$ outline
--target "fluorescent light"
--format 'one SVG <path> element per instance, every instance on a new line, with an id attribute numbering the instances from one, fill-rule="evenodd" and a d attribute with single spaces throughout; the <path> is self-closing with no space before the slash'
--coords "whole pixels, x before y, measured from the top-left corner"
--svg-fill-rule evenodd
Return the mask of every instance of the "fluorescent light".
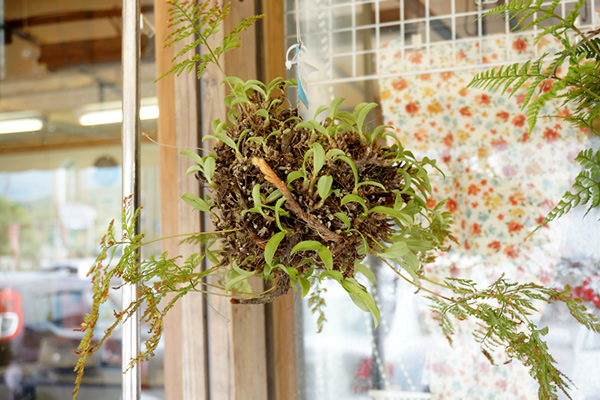
<path id="1" fill-rule="evenodd" d="M 122 110 L 107 110 L 105 111 L 90 112 L 80 116 L 79 121 L 80 125 L 85 126 L 89 126 L 107 124 L 118 123 L 122 122 Z"/>
<path id="2" fill-rule="evenodd" d="M 118 123 L 121 123 L 123 118 L 120 102 L 114 103 L 87 107 L 87 111 L 82 114 L 79 118 L 80 125 L 85 126 L 89 126 Z M 156 119 L 159 115 L 159 111 L 156 98 L 149 98 L 145 99 L 142 99 L 139 113 L 140 115 L 140 120 L 145 120 Z M 102 109 L 97 108 L 102 107 Z"/>
<path id="3" fill-rule="evenodd" d="M 13 118 L 9 118 L 10 113 L 4 117 L 0 117 L 0 134 L 6 134 L 24 132 L 31 132 L 38 131 L 42 129 L 44 124 L 40 117 L 35 117 L 31 116 L 27 117 L 23 116 L 19 116 L 15 113 Z"/>

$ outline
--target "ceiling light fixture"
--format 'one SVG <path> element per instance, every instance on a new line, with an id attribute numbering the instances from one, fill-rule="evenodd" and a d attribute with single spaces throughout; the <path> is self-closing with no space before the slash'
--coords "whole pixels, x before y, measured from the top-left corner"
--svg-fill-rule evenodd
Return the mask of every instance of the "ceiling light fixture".
<path id="1" fill-rule="evenodd" d="M 91 126 L 108 124 L 121 123 L 122 121 L 122 115 L 121 102 L 112 102 L 96 105 L 91 105 L 85 108 L 85 110 L 79 118 L 79 124 L 83 126 Z M 157 103 L 157 97 L 142 99 L 139 113 L 140 115 L 140 120 L 144 120 L 157 119 L 159 115 L 159 111 Z"/>
<path id="2" fill-rule="evenodd" d="M 0 114 L 0 134 L 6 134 L 39 131 L 43 129 L 44 125 L 43 119 L 39 115 L 28 113 L 9 113 L 5 114 Z"/>

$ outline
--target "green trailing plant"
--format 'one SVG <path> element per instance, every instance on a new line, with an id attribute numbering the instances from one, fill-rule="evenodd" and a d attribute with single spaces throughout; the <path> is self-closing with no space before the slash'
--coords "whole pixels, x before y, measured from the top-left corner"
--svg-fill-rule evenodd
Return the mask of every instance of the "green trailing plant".
<path id="1" fill-rule="evenodd" d="M 418 159 L 402 145 L 389 126 L 369 127 L 368 116 L 375 103 L 361 103 L 352 111 L 343 110 L 340 97 L 316 111 L 313 119 L 303 120 L 287 99 L 287 88 L 296 82 L 279 78 L 267 83 L 224 76 L 224 83 L 231 89 L 225 100 L 227 121 L 214 120 L 211 135 L 204 140 L 215 140 L 214 151 L 204 157 L 189 149 L 181 152 L 195 162 L 186 173 L 195 175 L 210 191 L 204 198 L 188 193 L 182 199 L 196 210 L 209 214 L 216 228 L 214 232 L 182 234 L 183 242 L 196 245 L 199 251 L 186 259 L 165 253 L 142 260 L 138 248 L 164 238 L 147 241 L 133 229 L 140 214 L 126 198 L 122 219 L 122 235 L 118 235 L 112 223 L 101 242 L 101 253 L 90 272 L 94 291 L 93 306 L 82 325 L 83 338 L 77 351 L 80 357 L 74 394 L 76 398 L 88 356 L 99 349 L 121 321 L 140 311 L 142 320 L 150 325 L 150 336 L 143 351 L 129 365 L 151 358 L 161 337 L 164 317 L 178 300 L 191 291 L 229 297 L 233 303 L 245 304 L 268 303 L 291 289 L 308 298 L 308 306 L 318 317 L 319 330 L 326 320 L 323 280 L 336 281 L 359 308 L 371 314 L 376 327 L 379 320 L 379 310 L 363 281 L 375 282 L 375 275 L 363 261 L 368 254 L 381 259 L 401 277 L 432 298 L 446 335 L 452 333 L 451 317 L 462 319 L 469 315 L 478 319 L 482 330 L 474 333 L 485 354 L 494 346 L 503 347 L 508 355 L 523 361 L 540 384 L 540 398 L 554 398 L 557 390 L 567 391 L 568 383 L 557 369 L 542 339 L 545 330 L 536 328 L 527 318 L 533 311 L 532 301 L 565 302 L 575 317 L 595 332 L 600 330 L 595 318 L 579 305 L 579 299 L 569 297 L 569 293 L 528 285 L 511 284 L 502 280 L 485 289 L 478 289 L 471 281 L 453 280 L 438 283 L 426 277 L 422 264 L 432 262 L 438 252 L 447 250 L 454 237 L 450 234 L 451 214 L 443 209 L 443 201 L 431 209 L 426 206 L 432 191 L 428 170 L 437 170 L 435 159 Z M 223 71 L 218 57 L 239 45 L 239 34 L 258 18 L 252 17 L 241 22 L 219 47 L 211 48 L 208 38 L 216 33 L 229 12 L 229 4 L 221 8 L 206 1 L 199 4 L 173 1 L 171 27 L 176 28 L 166 45 L 194 36 L 195 42 L 176 55 L 189 58 L 177 63 L 167 74 L 177 74 L 197 68 L 199 76 L 210 62 Z M 106 301 L 114 282 L 138 285 L 138 299 L 115 314 L 115 323 L 96 339 L 94 335 L 100 305 Z M 261 278 L 268 286 L 263 292 L 253 292 L 248 279 Z M 200 44 L 207 48 L 200 57 L 193 49 Z M 452 295 L 440 294 L 438 290 L 449 290 Z M 204 267 L 206 259 L 212 267 Z"/>
<path id="2" fill-rule="evenodd" d="M 468 86 L 481 88 L 493 92 L 498 91 L 503 94 L 510 90 L 510 97 L 522 89 L 524 95 L 522 107 L 525 111 L 530 131 L 532 132 L 540 115 L 550 101 L 557 100 L 561 103 L 559 108 L 567 108 L 571 111 L 567 115 L 553 116 L 563 118 L 576 126 L 587 128 L 597 136 L 600 122 L 600 40 L 597 36 L 600 31 L 582 32 L 576 24 L 581 10 L 585 5 L 587 0 L 579 0 L 573 4 L 573 8 L 564 18 L 557 10 L 561 1 L 555 0 L 548 4 L 542 0 L 518 0 L 508 2 L 489 11 L 486 15 L 501 15 L 514 21 L 514 30 L 520 31 L 536 26 L 541 29 L 535 40 L 536 45 L 544 36 L 551 35 L 561 43 L 563 49 L 552 55 L 544 54 L 537 59 L 485 71 L 477 74 Z M 536 229 L 560 217 L 578 205 L 588 204 L 588 211 L 600 205 L 600 152 L 590 148 L 579 153 L 575 160 L 582 166 L 582 170 L 576 177 L 571 191 L 567 191 L 559 202 Z"/>

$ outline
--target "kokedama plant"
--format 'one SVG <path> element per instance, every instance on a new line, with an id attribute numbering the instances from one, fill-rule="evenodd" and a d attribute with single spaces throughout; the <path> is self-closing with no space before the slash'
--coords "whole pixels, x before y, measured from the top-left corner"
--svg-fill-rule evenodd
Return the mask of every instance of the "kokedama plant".
<path id="1" fill-rule="evenodd" d="M 367 255 L 378 257 L 403 278 L 431 296 L 442 327 L 449 338 L 453 331 L 451 316 L 461 320 L 469 317 L 478 319 L 480 329 L 474 334 L 485 355 L 498 346 L 530 368 L 531 374 L 540 384 L 540 399 L 556 398 L 556 391 L 568 389 L 568 380 L 557 368 L 542 337 L 548 329 L 537 327 L 528 317 L 535 312 L 532 301 L 565 302 L 576 319 L 590 329 L 600 333 L 600 325 L 570 293 L 528 284 L 509 283 L 502 278 L 483 290 L 470 281 L 453 279 L 438 283 L 426 278 L 422 265 L 433 260 L 437 252 L 446 250 L 453 239 L 450 233 L 451 215 L 443 209 L 443 202 L 430 210 L 426 203 L 432 191 L 427 170 L 437 169 L 435 160 L 417 158 L 401 144 L 387 125 L 371 129 L 366 122 L 374 103 L 361 103 L 351 112 L 341 110 L 342 99 L 335 99 L 329 107 L 318 108 L 313 119 L 304 121 L 288 101 L 286 89 L 296 82 L 279 78 L 267 84 L 254 80 L 246 81 L 224 75 L 224 83 L 231 89 L 226 99 L 227 121 L 213 121 L 214 151 L 205 157 L 187 149 L 182 152 L 196 163 L 187 170 L 211 190 L 205 198 L 186 193 L 182 198 L 194 208 L 210 215 L 216 231 L 186 235 L 184 242 L 197 244 L 199 251 L 186 259 L 165 253 L 142 261 L 137 250 L 144 245 L 161 239 L 146 241 L 133 230 L 140 210 L 132 210 L 127 198 L 123 213 L 122 236 L 116 233 L 113 223 L 101 242 L 101 253 L 90 272 L 94 289 L 93 308 L 80 329 L 85 333 L 78 351 L 76 397 L 88 356 L 97 350 L 118 325 L 138 310 L 151 327 L 145 350 L 131 361 L 131 366 L 152 356 L 162 333 L 164 317 L 178 299 L 192 291 L 229 296 L 234 303 L 267 303 L 292 289 L 309 298 L 319 316 L 319 326 L 324 322 L 320 283 L 326 279 L 337 281 L 359 308 L 371 314 L 377 326 L 380 310 L 365 286 L 357 279 L 360 273 L 374 283 L 375 275 L 363 262 Z M 196 40 L 182 49 L 175 58 L 191 53 L 191 57 L 176 64 L 167 74 L 177 74 L 197 68 L 199 77 L 210 62 L 221 70 L 220 55 L 240 45 L 240 33 L 260 17 L 243 20 L 217 47 L 211 47 L 207 39 L 216 33 L 231 9 L 206 2 L 172 2 L 169 45 L 192 36 Z M 115 314 L 115 322 L 98 341 L 92 341 L 99 310 L 116 278 L 127 284 L 138 284 L 138 299 Z M 253 293 L 248 281 L 253 276 L 268 283 L 265 292 Z M 439 295 L 434 285 L 450 290 L 451 295 Z M 201 264 L 205 257 L 213 266 L 203 270 Z M 193 53 L 200 44 L 207 50 L 201 55 Z M 209 276 L 219 276 L 218 282 L 205 280 Z M 170 300 L 166 300 L 167 293 L 176 293 Z"/>

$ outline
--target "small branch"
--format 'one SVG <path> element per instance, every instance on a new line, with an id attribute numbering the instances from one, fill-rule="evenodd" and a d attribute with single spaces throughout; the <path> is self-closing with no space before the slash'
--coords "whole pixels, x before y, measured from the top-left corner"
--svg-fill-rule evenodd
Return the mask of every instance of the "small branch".
<path id="1" fill-rule="evenodd" d="M 288 208 L 307 224 L 310 228 L 318 232 L 324 239 L 339 243 L 345 239 L 336 233 L 332 232 L 313 216 L 305 212 L 296 201 L 294 197 L 286 185 L 275 173 L 263 159 L 259 158 L 253 158 L 252 163 L 260 169 L 266 180 L 275 186 L 283 195 L 288 200 L 284 203 L 287 209 Z"/>

